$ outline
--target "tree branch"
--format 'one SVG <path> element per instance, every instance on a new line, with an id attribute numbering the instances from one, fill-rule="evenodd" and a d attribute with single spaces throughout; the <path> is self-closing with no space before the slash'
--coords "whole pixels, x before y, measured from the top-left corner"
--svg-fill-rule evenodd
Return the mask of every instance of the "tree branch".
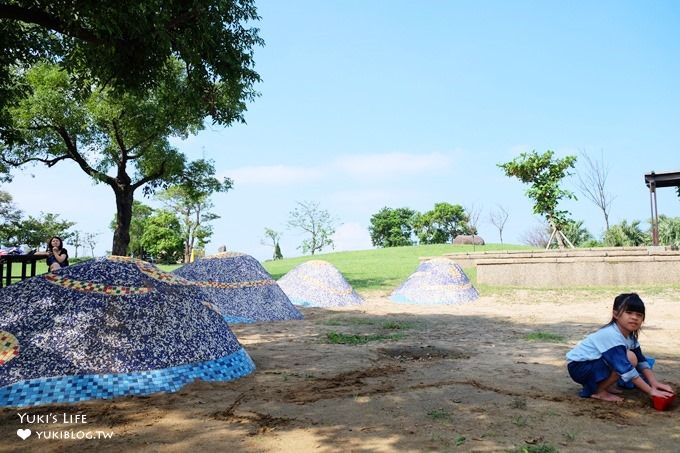
<path id="1" fill-rule="evenodd" d="M 65 23 L 57 17 L 40 10 L 33 8 L 26 8 L 15 5 L 0 4 L 0 19 L 8 19 L 38 25 L 44 28 L 75 38 L 85 41 L 95 43 L 101 42 L 99 38 L 90 31 L 81 27 L 73 27 L 73 25 L 67 27 Z"/>
<path id="2" fill-rule="evenodd" d="M 68 155 L 63 158 L 69 158 L 75 161 L 86 174 L 98 180 L 103 181 L 110 185 L 113 183 L 113 179 L 104 173 L 98 171 L 91 167 L 84 157 L 79 152 L 76 144 L 71 138 L 65 127 L 57 127 L 56 129 L 67 147 Z"/>
<path id="3" fill-rule="evenodd" d="M 50 158 L 46 158 L 34 157 L 26 159 L 20 160 L 13 160 L 5 158 L 4 156 L 0 157 L 1 161 L 9 165 L 14 167 L 18 167 L 31 162 L 38 162 L 46 165 L 50 168 L 60 161 L 72 158 L 68 155 L 63 155 L 58 157 Z"/>

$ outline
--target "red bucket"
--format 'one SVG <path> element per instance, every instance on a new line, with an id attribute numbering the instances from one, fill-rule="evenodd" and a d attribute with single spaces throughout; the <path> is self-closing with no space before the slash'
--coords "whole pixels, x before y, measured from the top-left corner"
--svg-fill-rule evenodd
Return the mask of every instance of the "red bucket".
<path id="1" fill-rule="evenodd" d="M 676 395 L 674 392 L 671 397 L 652 396 L 651 398 L 652 404 L 655 409 L 659 411 L 665 411 L 669 410 L 675 399 Z"/>

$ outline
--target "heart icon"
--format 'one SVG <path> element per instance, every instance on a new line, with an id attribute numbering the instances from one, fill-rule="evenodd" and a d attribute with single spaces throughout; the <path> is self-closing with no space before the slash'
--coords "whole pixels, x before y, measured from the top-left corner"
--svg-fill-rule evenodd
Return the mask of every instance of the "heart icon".
<path id="1" fill-rule="evenodd" d="M 23 439 L 21 440 L 24 440 L 30 436 L 31 436 L 32 433 L 30 429 L 18 429 L 17 431 L 17 435 Z"/>

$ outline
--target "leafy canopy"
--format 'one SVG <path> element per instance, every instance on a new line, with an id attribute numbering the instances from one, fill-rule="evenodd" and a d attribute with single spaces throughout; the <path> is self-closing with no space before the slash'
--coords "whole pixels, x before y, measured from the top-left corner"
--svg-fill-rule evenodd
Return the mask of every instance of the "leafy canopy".
<path id="1" fill-rule="evenodd" d="M 253 48 L 264 43 L 251 23 L 260 19 L 253 0 L 107 0 L 95 2 L 83 0 L 52 0 L 48 2 L 36 2 L 32 0 L 10 0 L 0 4 L 0 103 L 0 124 L 8 120 L 4 106 L 12 104 L 27 93 L 8 68 L 26 68 L 42 60 L 61 63 L 65 70 L 85 81 L 94 81 L 101 85 L 124 91 L 146 90 L 158 86 L 173 69 L 173 61 L 178 60 L 184 69 L 189 87 L 194 94 L 188 101 L 203 105 L 217 123 L 226 124 L 243 118 L 239 115 L 245 108 L 232 109 L 232 101 L 244 102 L 257 96 L 252 85 L 261 79 L 254 69 Z"/>
<path id="2" fill-rule="evenodd" d="M 216 192 L 226 192 L 233 186 L 233 182 L 229 177 L 221 181 L 214 177 L 215 169 L 212 161 L 199 160 L 190 163 L 176 182 L 158 195 L 159 199 L 164 203 L 167 210 L 178 216 L 184 243 L 184 262 L 188 263 L 195 245 L 202 248 L 213 233 L 209 222 L 221 218 L 210 211 L 214 206 L 209 197 Z"/>
<path id="3" fill-rule="evenodd" d="M 370 220 L 369 232 L 373 246 L 380 247 L 387 247 L 408 246 L 413 245 L 414 226 L 419 216 L 418 212 L 409 208 L 392 208 L 384 207 L 377 213 L 372 216 Z"/>
<path id="4" fill-rule="evenodd" d="M 416 225 L 419 240 L 421 244 L 435 244 L 450 243 L 457 236 L 463 234 L 472 234 L 472 230 L 468 222 L 468 217 L 463 207 L 457 204 L 455 205 L 445 202 L 440 202 L 435 204 L 433 209 L 424 213 L 417 218 Z"/>
<path id="5" fill-rule="evenodd" d="M 192 197 L 198 197 L 204 188 L 215 189 L 221 182 L 210 179 L 205 173 L 215 169 L 209 163 L 201 162 L 186 164 L 184 155 L 169 144 L 169 136 L 184 137 L 203 128 L 203 114 L 194 104 L 181 102 L 188 95 L 186 75 L 177 63 L 174 70 L 158 87 L 140 94 L 122 93 L 93 84 L 84 88 L 57 64 L 39 63 L 21 75 L 30 88 L 31 95 L 9 109 L 13 119 L 10 134 L 16 139 L 8 146 L 3 148 L 2 160 L 12 166 L 39 163 L 51 166 L 63 161 L 73 161 L 90 177 L 111 187 L 116 197 L 116 214 L 117 228 L 114 233 L 113 254 L 127 253 L 134 192 L 141 187 L 146 195 L 174 183 L 186 187 Z"/>
<path id="6" fill-rule="evenodd" d="M 549 150 L 542 154 L 538 154 L 535 150 L 530 153 L 522 153 L 512 161 L 497 165 L 504 170 L 506 176 L 512 176 L 531 186 L 526 191 L 527 196 L 534 201 L 534 213 L 545 217 L 548 222 L 559 230 L 566 224 L 568 212 L 558 209 L 559 201 L 564 198 L 577 199 L 572 192 L 561 188 L 559 184 L 564 177 L 570 175 L 567 169 L 574 168 L 577 156 L 567 156 L 561 159 L 554 158 L 554 152 Z"/>

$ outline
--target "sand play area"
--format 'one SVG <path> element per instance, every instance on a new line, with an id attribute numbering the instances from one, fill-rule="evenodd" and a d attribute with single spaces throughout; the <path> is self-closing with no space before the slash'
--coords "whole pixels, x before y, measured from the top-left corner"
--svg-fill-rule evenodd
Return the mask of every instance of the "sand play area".
<path id="1" fill-rule="evenodd" d="M 577 397 L 578 386 L 567 376 L 563 354 L 586 334 L 607 322 L 615 293 L 635 289 L 623 288 L 614 292 L 517 291 L 499 295 L 483 295 L 472 302 L 434 306 L 394 303 L 387 293 L 362 294 L 362 305 L 336 308 L 299 308 L 305 319 L 232 325 L 231 329 L 257 366 L 253 373 L 229 382 L 192 382 L 176 392 L 14 409 L 0 409 L 0 451 L 57 451 L 258 452 L 366 452 L 523 451 L 604 452 L 641 451 L 677 451 L 680 447 L 680 409 L 677 401 L 669 412 L 654 411 L 647 397 L 635 390 L 626 390 L 624 403 L 610 403 Z M 655 372 L 660 379 L 680 390 L 680 295 L 675 293 L 647 294 L 640 292 L 647 305 L 647 320 L 640 339 L 645 353 L 656 358 Z M 375 339 L 364 344 L 338 344 L 328 339 L 342 337 Z"/>

